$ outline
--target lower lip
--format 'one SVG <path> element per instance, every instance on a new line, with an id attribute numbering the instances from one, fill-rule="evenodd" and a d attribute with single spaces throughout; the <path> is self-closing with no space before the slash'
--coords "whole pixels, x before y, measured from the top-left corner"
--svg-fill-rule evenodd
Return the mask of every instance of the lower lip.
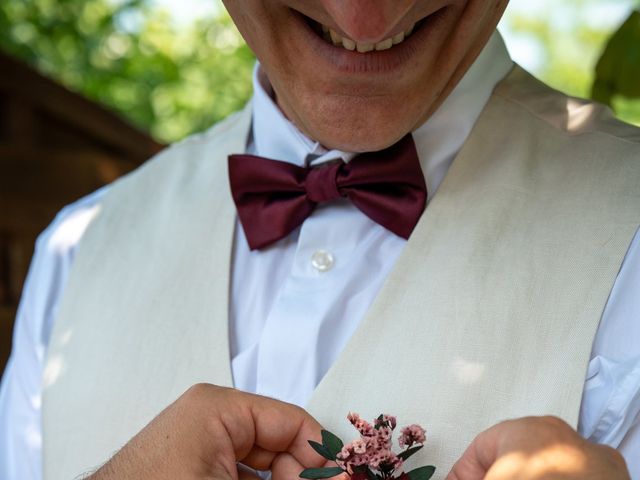
<path id="1" fill-rule="evenodd" d="M 301 14 L 294 11 L 302 28 L 305 37 L 303 41 L 311 45 L 316 59 L 323 59 L 335 69 L 344 74 L 366 74 L 396 72 L 425 50 L 418 47 L 429 42 L 430 37 L 436 34 L 442 18 L 448 8 L 444 7 L 421 20 L 412 34 L 402 42 L 386 50 L 361 53 L 332 45 L 320 37 L 307 22 L 306 18 Z"/>

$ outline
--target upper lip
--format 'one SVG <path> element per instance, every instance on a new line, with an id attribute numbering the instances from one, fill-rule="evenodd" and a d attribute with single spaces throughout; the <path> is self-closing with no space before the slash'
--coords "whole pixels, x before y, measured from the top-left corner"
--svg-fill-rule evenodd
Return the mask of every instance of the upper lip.
<path id="1" fill-rule="evenodd" d="M 435 12 L 435 11 L 415 20 L 404 18 L 397 24 L 380 38 L 366 41 L 362 43 L 376 43 L 392 37 L 402 32 L 404 32 L 410 27 L 415 25 Z M 327 19 L 319 19 L 309 14 L 298 11 L 298 13 L 305 17 L 309 20 L 318 24 L 323 25 L 333 30 L 342 37 L 345 37 L 355 41 L 361 41 L 361 40 L 353 38 L 342 30 L 330 17 Z"/>

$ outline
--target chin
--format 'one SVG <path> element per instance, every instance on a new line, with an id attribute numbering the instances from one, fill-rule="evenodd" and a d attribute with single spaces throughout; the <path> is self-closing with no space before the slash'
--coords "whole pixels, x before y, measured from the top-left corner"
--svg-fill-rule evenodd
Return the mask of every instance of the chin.
<path id="1" fill-rule="evenodd" d="M 314 101 L 310 101 L 308 96 L 306 102 L 297 102 L 297 109 L 290 109 L 285 105 L 281 105 L 286 116 L 307 136 L 320 143 L 326 148 L 352 152 L 366 152 L 382 150 L 397 142 L 409 132 L 421 125 L 426 117 L 425 106 L 431 104 L 423 99 L 408 100 L 404 98 L 330 97 L 319 97 Z"/>
<path id="2" fill-rule="evenodd" d="M 394 124 L 392 120 L 379 123 L 374 121 L 369 125 L 365 122 L 357 127 L 348 129 L 343 128 L 339 125 L 329 126 L 324 122 L 323 127 L 308 133 L 307 135 L 317 140 L 326 148 L 331 149 L 335 149 L 348 152 L 369 152 L 382 150 L 392 145 L 397 142 L 406 135 L 410 128 L 399 124 Z"/>

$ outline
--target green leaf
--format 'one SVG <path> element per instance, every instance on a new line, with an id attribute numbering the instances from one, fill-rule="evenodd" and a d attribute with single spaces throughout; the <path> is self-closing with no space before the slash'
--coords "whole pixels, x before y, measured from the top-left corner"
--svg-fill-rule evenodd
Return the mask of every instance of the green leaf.
<path id="1" fill-rule="evenodd" d="M 398 454 L 398 457 L 402 459 L 402 460 L 406 460 L 407 459 L 418 451 L 422 448 L 423 448 L 423 445 L 419 445 L 410 448 Z"/>
<path id="2" fill-rule="evenodd" d="M 592 99 L 600 103 L 610 106 L 612 106 L 612 102 L 614 94 L 613 86 L 600 79 L 596 79 L 592 87 L 591 96 Z"/>
<path id="3" fill-rule="evenodd" d="M 340 452 L 343 447 L 343 443 L 342 440 L 332 433 L 326 430 L 321 431 L 323 446 L 332 454 L 334 459 L 339 452 Z"/>
<path id="4" fill-rule="evenodd" d="M 310 440 L 308 442 L 315 451 L 323 457 L 329 460 L 335 460 L 335 455 L 332 455 L 330 451 L 323 445 L 317 442 Z"/>
<path id="5" fill-rule="evenodd" d="M 330 478 L 343 473 L 342 469 L 338 467 L 328 467 L 324 468 L 316 468 L 306 469 L 300 473 L 299 477 L 312 480 Z"/>
<path id="6" fill-rule="evenodd" d="M 435 466 L 425 466 L 413 470 L 407 473 L 409 480 L 428 480 L 432 477 L 435 472 Z"/>
<path id="7" fill-rule="evenodd" d="M 615 33 L 610 38 L 596 66 L 594 83 L 592 89 L 592 95 L 595 100 L 605 102 L 611 105 L 611 97 L 619 95 L 631 98 L 640 98 L 640 10 L 632 11 L 627 19 Z"/>

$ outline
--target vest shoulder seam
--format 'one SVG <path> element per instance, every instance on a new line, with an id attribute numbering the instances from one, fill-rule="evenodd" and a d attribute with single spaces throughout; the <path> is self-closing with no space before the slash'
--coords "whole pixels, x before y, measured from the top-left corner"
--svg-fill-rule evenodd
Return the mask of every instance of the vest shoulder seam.
<path id="1" fill-rule="evenodd" d="M 589 121 L 585 122 L 585 127 L 571 131 L 566 124 L 562 126 L 555 123 L 549 118 L 544 116 L 531 105 L 531 101 L 524 100 L 516 97 L 508 87 L 506 92 L 499 88 L 494 91 L 494 96 L 521 108 L 534 117 L 568 136 L 578 136 L 588 134 L 597 134 L 638 147 L 640 147 L 640 127 L 625 122 L 616 118 L 609 107 L 587 99 L 567 95 L 533 78 L 532 81 L 540 85 L 535 87 L 535 91 L 530 92 L 530 96 L 553 96 L 566 102 L 575 101 L 580 108 L 593 108 Z M 611 129 L 618 129 L 621 133 L 625 131 L 632 132 L 629 136 L 623 136 L 611 131 Z"/>

